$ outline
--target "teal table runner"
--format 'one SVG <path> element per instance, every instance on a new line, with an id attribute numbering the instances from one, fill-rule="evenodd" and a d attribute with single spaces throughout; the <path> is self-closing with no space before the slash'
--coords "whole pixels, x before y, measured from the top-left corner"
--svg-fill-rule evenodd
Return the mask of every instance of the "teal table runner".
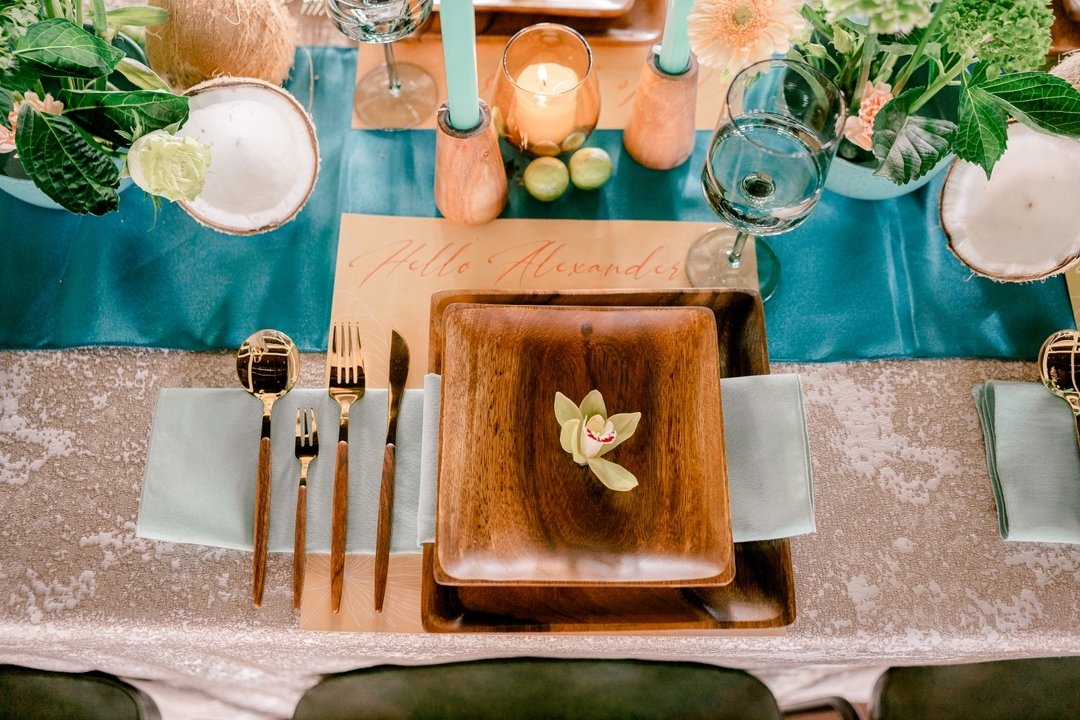
<path id="1" fill-rule="evenodd" d="M 276 231 L 252 237 L 225 236 L 200 227 L 178 208 L 165 202 L 158 213 L 137 187 L 122 194 L 120 212 L 99 219 L 31 207 L 0 192 L 0 348 L 55 348 L 88 345 L 152 346 L 197 350 L 235 347 L 254 329 L 273 326 L 290 334 L 305 351 L 325 349 L 340 212 L 435 217 L 433 193 L 434 131 L 377 132 L 350 130 L 356 50 L 318 47 L 300 49 L 288 88 L 312 111 L 318 130 L 323 167 L 314 194 L 297 220 Z M 772 241 L 783 265 L 780 288 L 766 306 L 769 349 L 774 361 L 830 361 L 908 357 L 975 357 L 1029 359 L 1052 331 L 1074 326 L 1063 279 L 1020 285 L 995 283 L 971 275 L 948 251 L 936 212 L 940 179 L 920 191 L 893 201 L 859 202 L 828 193 L 805 225 Z M 709 134 L 699 133 L 695 154 L 687 164 L 668 173 L 643 169 L 622 153 L 620 131 L 596 131 L 589 143 L 607 149 L 617 163 L 613 180 L 597 193 L 576 192 L 553 204 L 538 203 L 517 187 L 503 216 L 707 221 L 714 219 L 701 196 L 699 178 Z"/>

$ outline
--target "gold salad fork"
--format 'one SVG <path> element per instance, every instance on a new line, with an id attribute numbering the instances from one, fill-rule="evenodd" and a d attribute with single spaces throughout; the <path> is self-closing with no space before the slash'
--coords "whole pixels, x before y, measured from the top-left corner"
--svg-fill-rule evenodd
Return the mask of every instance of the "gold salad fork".
<path id="1" fill-rule="evenodd" d="M 348 508 L 348 427 L 349 411 L 352 403 L 363 397 L 365 389 L 365 375 L 358 324 L 350 322 L 337 322 L 332 324 L 330 342 L 327 361 L 329 394 L 340 406 L 339 434 L 336 451 L 332 509 L 331 546 L 331 608 L 334 613 L 339 612 L 343 585 Z"/>
<path id="2" fill-rule="evenodd" d="M 304 580 L 306 532 L 308 471 L 310 464 L 318 455 L 319 445 L 315 412 L 313 408 L 298 408 L 296 413 L 295 454 L 300 463 L 300 471 L 295 522 L 293 575 L 293 609 L 300 609 Z"/>

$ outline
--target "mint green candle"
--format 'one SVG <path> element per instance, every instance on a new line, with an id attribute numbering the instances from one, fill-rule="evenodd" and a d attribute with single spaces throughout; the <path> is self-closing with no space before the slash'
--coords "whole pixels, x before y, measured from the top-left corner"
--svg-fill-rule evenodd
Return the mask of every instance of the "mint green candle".
<path id="1" fill-rule="evenodd" d="M 662 71 L 671 75 L 678 75 L 687 71 L 690 63 L 690 49 L 687 25 L 688 16 L 693 4 L 693 0 L 668 0 L 668 4 L 659 56 L 657 62 L 658 66 Z"/>
<path id="2" fill-rule="evenodd" d="M 448 99 L 449 124 L 457 130 L 464 131 L 472 130 L 480 124 L 480 115 L 476 61 L 475 18 L 472 0 L 441 0 L 440 17 Z"/>

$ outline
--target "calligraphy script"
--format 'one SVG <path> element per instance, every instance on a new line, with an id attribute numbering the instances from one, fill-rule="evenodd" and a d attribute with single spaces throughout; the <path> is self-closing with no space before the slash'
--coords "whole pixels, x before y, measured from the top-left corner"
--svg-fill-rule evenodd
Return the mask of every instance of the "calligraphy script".
<path id="1" fill-rule="evenodd" d="M 334 285 L 332 319 L 354 319 L 361 322 L 361 337 L 370 369 L 368 376 L 374 383 L 386 373 L 379 365 L 384 362 L 390 329 L 397 329 L 409 343 L 414 358 L 427 358 L 428 322 L 431 294 L 446 289 L 478 290 L 483 289 L 544 290 L 687 287 L 683 265 L 688 247 L 700 235 L 715 225 L 708 223 L 612 220 L 498 219 L 479 228 L 458 225 L 444 219 L 343 214 Z M 422 372 L 410 372 L 409 387 L 422 387 Z"/>
<path id="2" fill-rule="evenodd" d="M 532 287 L 536 281 L 555 282 L 585 278 L 607 284 L 616 279 L 643 281 L 659 280 L 673 281 L 682 276 L 682 261 L 665 259 L 665 244 L 657 244 L 643 251 L 643 257 L 629 263 L 590 259 L 581 255 L 582 249 L 565 242 L 548 239 L 534 241 L 487 253 L 474 242 L 445 241 L 434 243 L 413 238 L 405 238 L 361 253 L 347 260 L 350 268 L 362 267 L 367 269 L 359 278 L 360 287 L 378 278 L 391 279 L 396 272 L 419 278 L 444 278 L 479 273 L 489 276 L 491 287 Z"/>

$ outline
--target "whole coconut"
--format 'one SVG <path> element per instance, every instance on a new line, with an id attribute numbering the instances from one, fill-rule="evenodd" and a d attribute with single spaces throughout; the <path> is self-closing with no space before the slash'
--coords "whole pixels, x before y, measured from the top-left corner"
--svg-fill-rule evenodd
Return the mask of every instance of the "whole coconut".
<path id="1" fill-rule="evenodd" d="M 1073 52 L 1063 58 L 1060 63 L 1050 70 L 1051 74 L 1055 75 L 1064 79 L 1069 82 L 1080 91 L 1080 52 Z"/>
<path id="2" fill-rule="evenodd" d="M 167 10 L 170 16 L 168 22 L 147 28 L 146 48 L 150 66 L 176 89 L 184 90 L 202 81 L 221 76 L 255 77 L 280 86 L 286 79 L 293 62 L 295 50 L 295 23 L 281 0 L 150 0 L 150 4 Z"/>

